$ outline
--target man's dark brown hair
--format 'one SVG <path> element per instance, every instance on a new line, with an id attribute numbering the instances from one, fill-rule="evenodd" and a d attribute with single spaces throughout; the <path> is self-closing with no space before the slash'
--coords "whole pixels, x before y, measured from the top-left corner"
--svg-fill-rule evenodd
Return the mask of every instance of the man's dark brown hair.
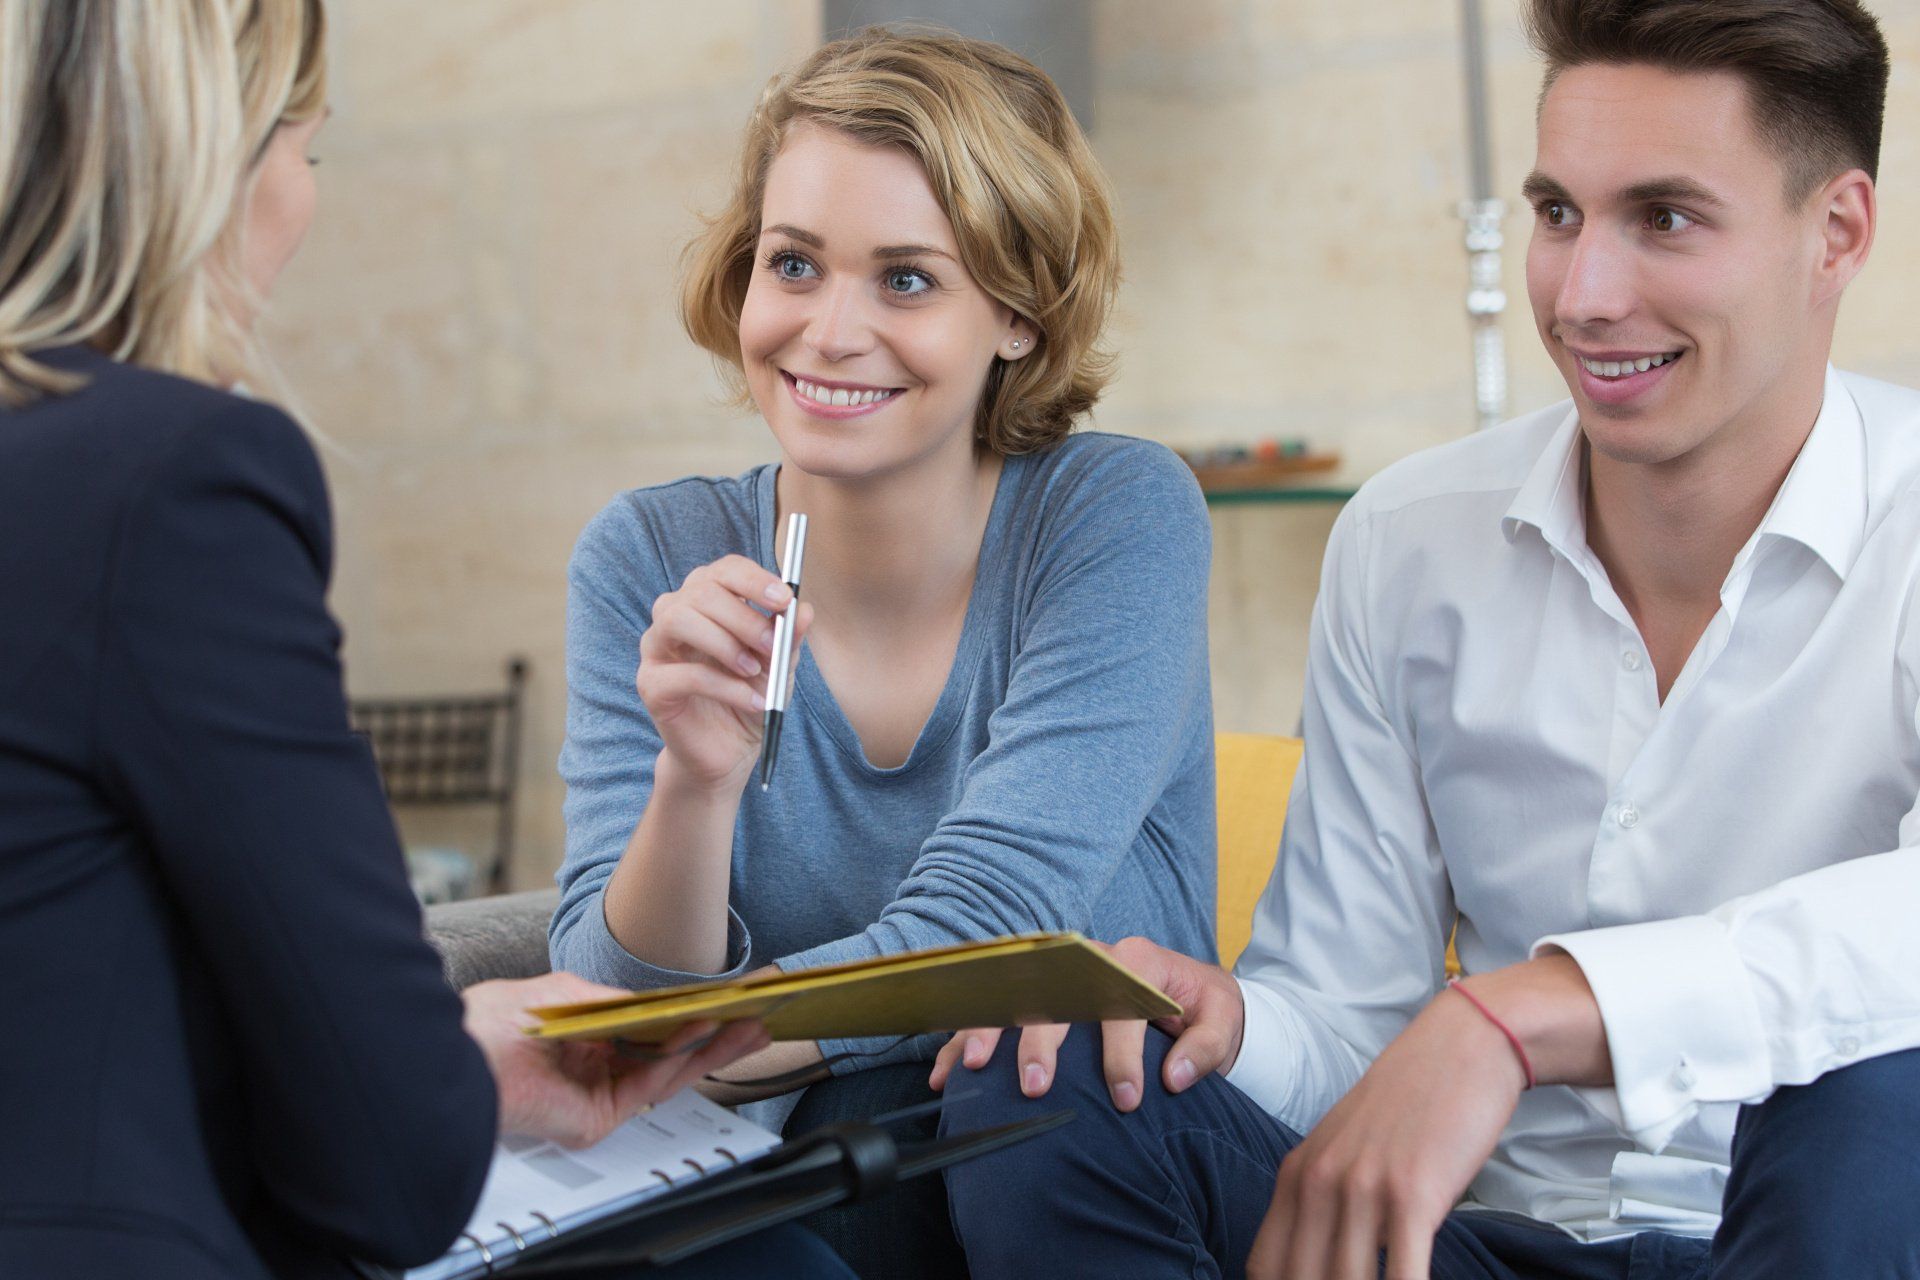
<path id="1" fill-rule="evenodd" d="M 1646 64 L 1677 72 L 1727 72 L 1745 82 L 1757 131 L 1784 161 L 1789 202 L 1796 205 L 1832 177 L 1856 166 L 1876 178 L 1890 60 L 1877 20 L 1856 0 L 1532 0 L 1526 20 L 1531 43 L 1548 64 L 1542 96 L 1564 69 L 1587 64 Z"/>

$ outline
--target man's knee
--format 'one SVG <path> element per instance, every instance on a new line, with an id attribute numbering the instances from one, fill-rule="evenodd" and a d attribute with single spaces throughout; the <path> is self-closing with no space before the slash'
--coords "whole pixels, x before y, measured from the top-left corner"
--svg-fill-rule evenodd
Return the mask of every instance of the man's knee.
<path id="1" fill-rule="evenodd" d="M 1741 1109 L 1722 1228 L 1714 1249 L 1716 1274 L 1818 1278 L 1867 1275 L 1920 1278 L 1920 1218 L 1912 1207 L 1920 1201 L 1920 1050 L 1887 1055 L 1832 1072 L 1807 1085 L 1782 1088 L 1765 1102 Z"/>
<path id="2" fill-rule="evenodd" d="M 957 1066 L 947 1081 L 940 1129 L 943 1137 L 1032 1119 L 1061 1109 L 1075 1112 L 1074 1122 L 992 1153 L 948 1167 L 945 1177 L 954 1226 L 964 1242 L 971 1228 L 1003 1231 L 1021 1229 L 1014 1219 L 1043 1202 L 1059 1187 L 1074 1180 L 1077 1166 L 1097 1144 L 1091 1131 L 1101 1126 L 1102 1111 L 1112 1111 L 1100 1073 L 1097 1028 L 1076 1027 L 1061 1048 L 1049 1090 L 1039 1098 L 1026 1098 L 1019 1085 L 1018 1033 L 1004 1034 L 990 1062 L 976 1071 Z M 1090 1056 L 1083 1048 L 1089 1040 L 1095 1046 Z"/>
<path id="3" fill-rule="evenodd" d="M 1113 1109 L 1102 1066 L 1100 1033 L 1097 1027 L 1077 1025 L 1059 1048 L 1046 1093 L 1032 1099 L 1021 1090 L 1017 1029 L 1003 1034 L 990 1061 L 977 1071 L 956 1065 L 945 1087 L 947 1100 L 943 1108 L 943 1131 L 952 1132 L 1027 1118 L 1054 1109 L 1071 1108 L 1083 1119 L 1101 1107 Z M 1150 1080 L 1166 1050 L 1166 1036 L 1149 1031 L 1144 1067 Z"/>

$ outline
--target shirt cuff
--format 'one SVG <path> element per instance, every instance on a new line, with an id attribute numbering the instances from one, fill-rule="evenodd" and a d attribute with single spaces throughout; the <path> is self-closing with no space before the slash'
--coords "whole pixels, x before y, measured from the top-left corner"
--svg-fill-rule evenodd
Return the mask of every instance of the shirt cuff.
<path id="1" fill-rule="evenodd" d="M 1607 1035 L 1618 1107 L 1626 1132 L 1646 1151 L 1658 1153 L 1705 1103 L 1756 1101 L 1773 1088 L 1765 1031 L 1746 969 L 1725 926 L 1711 917 L 1695 916 L 1549 936 L 1533 944 L 1533 956 L 1552 946 L 1568 953 L 1579 965 L 1597 1001 Z"/>
<path id="2" fill-rule="evenodd" d="M 1299 1055 L 1291 1049 L 1286 1028 L 1289 1021 L 1280 1007 L 1280 996 L 1261 985 L 1236 977 L 1242 994 L 1244 1017 L 1240 1050 L 1225 1079 L 1271 1115 L 1283 1115 L 1297 1085 L 1295 1065 Z"/>
<path id="3" fill-rule="evenodd" d="M 728 906 L 727 969 L 717 973 L 695 973 L 659 967 L 630 954 L 613 934 L 604 915 L 605 895 L 603 891 L 581 912 L 565 950 L 566 968 L 589 980 L 633 990 L 646 990 L 691 983 L 732 979 L 743 975 L 748 969 L 752 940 L 744 922 L 732 907 Z"/>

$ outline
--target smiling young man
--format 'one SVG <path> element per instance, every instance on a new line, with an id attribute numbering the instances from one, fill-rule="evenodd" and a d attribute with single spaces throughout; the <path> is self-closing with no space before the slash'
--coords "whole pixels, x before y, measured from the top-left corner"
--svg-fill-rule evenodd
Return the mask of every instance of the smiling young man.
<path id="1" fill-rule="evenodd" d="M 1920 395 L 1829 369 L 1836 308 L 1871 249 L 1887 54 L 1875 22 L 1854 0 L 1533 0 L 1530 27 L 1548 66 L 1528 195 L 1537 215 L 1527 274 L 1539 330 L 1572 400 L 1397 465 L 1364 488 L 1335 528 L 1315 619 L 1305 715 L 1307 750 L 1279 860 L 1236 977 L 1139 941 L 1117 950 L 1186 1006 L 1171 1041 L 1120 1025 L 1098 1036 L 1029 1030 L 949 1108 L 948 1123 L 971 1127 L 1022 1111 L 1021 1092 L 1081 1103 L 1072 1129 L 949 1175 L 956 1222 L 976 1277 L 1024 1274 L 1335 1276 L 1388 1277 L 1871 1277 L 1920 1275 L 1920 847 L 1920 494 Z M 993 1036 L 968 1032 L 945 1050 L 935 1077 L 985 1063 Z M 1465 983 L 1446 987 L 1441 958 L 1455 921 Z"/>

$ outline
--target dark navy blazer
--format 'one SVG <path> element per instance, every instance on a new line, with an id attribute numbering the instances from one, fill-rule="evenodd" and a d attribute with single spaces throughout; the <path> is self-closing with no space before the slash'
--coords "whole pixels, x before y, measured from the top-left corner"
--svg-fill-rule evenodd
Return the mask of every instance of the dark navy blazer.
<path id="1" fill-rule="evenodd" d="M 347 1254 L 402 1267 L 430 1259 L 451 1243 L 477 1198 L 495 1132 L 495 1087 L 427 942 L 370 754 L 348 727 L 335 626 L 324 603 L 332 537 L 322 474 L 301 430 L 272 407 L 71 348 L 51 360 L 92 379 L 85 389 L 0 413 L 0 1277 L 171 1280 L 341 1275 Z"/>

